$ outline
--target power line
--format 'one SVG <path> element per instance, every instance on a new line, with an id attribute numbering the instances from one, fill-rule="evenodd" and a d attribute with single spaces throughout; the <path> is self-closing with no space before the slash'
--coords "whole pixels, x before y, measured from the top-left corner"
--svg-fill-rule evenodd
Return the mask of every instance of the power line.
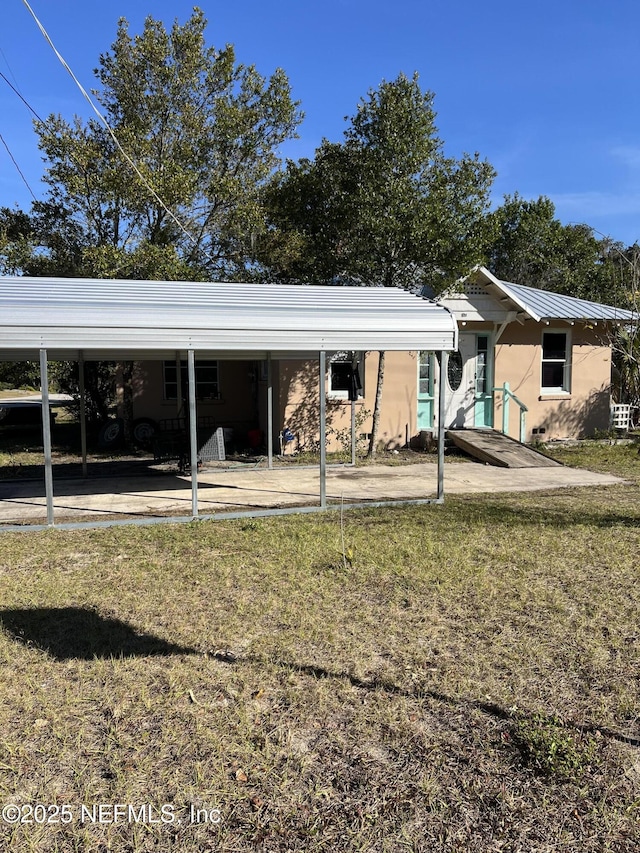
<path id="1" fill-rule="evenodd" d="M 170 209 L 143 175 L 135 163 L 123 148 L 106 119 L 96 106 L 67 63 L 58 51 L 46 30 L 27 1 L 22 1 L 32 16 L 42 34 L 63 66 L 70 75 L 78 88 L 110 135 L 117 148 L 143 184 L 171 219 L 194 246 L 198 247 L 198 241 L 189 231 Z"/>
<path id="2" fill-rule="evenodd" d="M 24 174 L 20 168 L 16 159 L 11 151 L 7 142 L 0 132 L 0 140 L 4 146 L 17 171 L 32 197 L 35 202 L 37 200 L 35 195 Z M 11 82 L 1 70 L 0 76 L 33 114 L 38 120 L 42 121 L 42 119 L 14 85 Z M 4 54 L 2 53 L 3 57 L 12 76 L 14 76 Z"/>
<path id="3" fill-rule="evenodd" d="M 9 147 L 8 144 L 0 132 L 0 140 L 6 149 L 15 167 L 23 181 L 25 185 L 29 191 L 34 201 L 37 201 L 36 197 L 27 180 L 20 168 Z"/>
<path id="4" fill-rule="evenodd" d="M 35 110 L 28 102 L 19 91 L 8 79 L 1 70 L 0 72 L 0 76 L 20 99 L 36 118 L 43 124 L 43 120 L 38 114 Z"/>

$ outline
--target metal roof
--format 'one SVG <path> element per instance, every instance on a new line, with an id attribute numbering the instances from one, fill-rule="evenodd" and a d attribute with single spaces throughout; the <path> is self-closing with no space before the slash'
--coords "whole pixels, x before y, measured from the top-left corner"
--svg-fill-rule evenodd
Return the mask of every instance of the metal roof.
<path id="1" fill-rule="evenodd" d="M 217 355 L 245 353 L 250 358 L 266 357 L 266 353 L 288 355 L 340 350 L 455 350 L 457 346 L 457 324 L 449 310 L 398 288 L 379 288 L 121 280 L 2 277 L 0 281 L 0 360 L 37 359 L 39 350 L 45 348 L 50 359 L 73 359 L 81 353 L 88 359 L 115 358 L 124 354 L 129 358 L 171 357 L 177 351 L 195 350 L 199 353 Z"/>
<path id="2" fill-rule="evenodd" d="M 625 322 L 637 320 L 637 315 L 630 311 L 558 293 L 538 289 L 499 280 L 482 266 L 478 271 L 483 275 L 487 283 L 508 298 L 529 317 L 538 322 L 555 320 L 574 321 L 592 321 Z"/>

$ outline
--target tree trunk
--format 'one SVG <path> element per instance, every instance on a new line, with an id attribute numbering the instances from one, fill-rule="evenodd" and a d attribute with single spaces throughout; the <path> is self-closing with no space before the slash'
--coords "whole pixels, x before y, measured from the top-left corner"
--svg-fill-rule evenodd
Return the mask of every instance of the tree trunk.
<path id="1" fill-rule="evenodd" d="M 375 400 L 372 423 L 372 428 L 367 455 L 369 459 L 374 458 L 376 454 L 378 441 L 381 404 L 385 365 L 385 352 L 380 350 L 379 358 L 376 393 Z"/>

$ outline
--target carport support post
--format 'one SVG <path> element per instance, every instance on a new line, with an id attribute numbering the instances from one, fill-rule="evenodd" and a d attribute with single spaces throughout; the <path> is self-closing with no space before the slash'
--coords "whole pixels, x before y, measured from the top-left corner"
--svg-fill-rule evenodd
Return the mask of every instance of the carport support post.
<path id="1" fill-rule="evenodd" d="M 356 463 L 356 423 L 355 402 L 353 399 L 350 404 L 351 408 L 351 465 L 355 467 Z"/>
<path id="2" fill-rule="evenodd" d="M 195 372 L 195 354 L 193 350 L 189 348 L 188 353 L 188 376 L 189 398 L 189 426 L 190 448 L 191 471 L 192 491 L 192 514 L 193 518 L 198 518 L 198 460 L 197 455 L 198 451 L 197 444 L 196 387 Z"/>
<path id="3" fill-rule="evenodd" d="M 40 360 L 41 408 L 43 436 L 44 458 L 45 488 L 47 515 L 47 525 L 54 526 L 53 489 L 52 456 L 49 393 L 47 353 L 46 349 L 40 349 Z"/>
<path id="4" fill-rule="evenodd" d="M 324 509 L 327 505 L 326 496 L 326 392 L 325 385 L 326 363 L 326 353 L 320 350 L 319 355 L 319 430 L 320 452 L 320 507 Z"/>
<path id="5" fill-rule="evenodd" d="M 79 354 L 78 370 L 79 376 L 80 412 L 81 456 L 82 454 L 82 476 L 86 479 L 88 475 L 87 460 L 87 443 L 86 420 L 85 382 L 85 364 L 82 350 Z"/>
<path id="6" fill-rule="evenodd" d="M 437 476 L 437 498 L 440 502 L 444 497 L 444 459 L 445 437 L 445 409 L 446 381 L 448 366 L 448 360 L 449 354 L 445 351 L 440 351 L 438 402 L 438 438 L 437 447 L 438 453 Z"/>
<path id="7" fill-rule="evenodd" d="M 267 353 L 267 446 L 268 466 L 269 470 L 273 468 L 273 383 L 272 362 L 271 353 Z"/>

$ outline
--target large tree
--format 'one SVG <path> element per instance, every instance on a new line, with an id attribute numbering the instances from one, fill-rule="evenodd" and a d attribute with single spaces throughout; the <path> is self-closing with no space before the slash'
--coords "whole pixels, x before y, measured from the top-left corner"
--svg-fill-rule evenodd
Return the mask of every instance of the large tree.
<path id="1" fill-rule="evenodd" d="M 477 155 L 456 159 L 446 157 L 435 126 L 434 93 L 421 91 L 417 75 L 410 79 L 402 74 L 393 82 L 384 82 L 361 101 L 340 144 L 324 140 L 312 160 L 288 161 L 286 171 L 277 174 L 267 192 L 271 227 L 262 244 L 266 247 L 262 256 L 273 275 L 290 280 L 387 286 L 414 287 L 426 283 L 438 285 L 465 271 L 480 258 L 486 239 L 485 230 L 489 191 L 495 170 Z"/>
<path id="2" fill-rule="evenodd" d="M 414 288 L 426 283 L 438 290 L 480 261 L 486 240 L 485 230 L 490 188 L 494 175 L 492 167 L 477 155 L 455 159 L 446 157 L 435 125 L 434 93 L 421 91 L 417 75 L 411 79 L 401 74 L 395 81 L 385 81 L 361 101 L 340 143 L 323 141 L 312 160 L 288 163 L 286 171 L 276 176 L 267 193 L 271 227 L 261 241 L 261 257 L 272 277 L 290 281 Z M 369 452 L 372 456 L 376 450 L 385 353 L 380 353 L 377 392 Z"/>
<path id="3" fill-rule="evenodd" d="M 283 70 L 278 70 L 266 81 L 253 66 L 238 65 L 231 44 L 220 50 L 206 46 L 204 14 L 196 8 L 190 20 L 167 31 L 161 22 L 147 17 L 142 34 L 131 37 L 127 21 L 121 18 L 111 51 L 101 55 L 96 73 L 100 86 L 96 96 L 113 134 L 97 119 L 68 121 L 59 115 L 35 124 L 47 165 L 45 180 L 49 187 L 48 206 L 81 229 L 81 255 L 77 274 L 175 278 L 198 277 L 220 278 L 245 276 L 255 234 L 262 228 L 260 189 L 278 165 L 277 147 L 294 134 L 301 117 Z"/>
<path id="4" fill-rule="evenodd" d="M 621 250 L 620 246 L 605 238 L 596 236 L 592 228 L 585 224 L 564 225 L 555 215 L 555 207 L 549 198 L 542 196 L 535 200 L 527 200 L 517 194 L 505 197 L 503 204 L 490 214 L 492 238 L 488 244 L 486 254 L 487 267 L 501 279 L 546 290 L 565 293 L 576 297 L 599 300 L 614 304 L 622 298 L 615 273 L 615 259 Z"/>
<path id="5" fill-rule="evenodd" d="M 35 202 L 31 215 L 5 208 L 0 211 L 0 270 L 7 274 L 114 277 L 137 279 L 203 279 L 244 278 L 253 274 L 251 266 L 253 237 L 264 227 L 259 191 L 279 164 L 278 145 L 294 134 L 301 117 L 283 70 L 278 70 L 266 81 L 253 66 L 238 65 L 231 44 L 220 50 L 205 45 L 206 20 L 197 8 L 183 27 L 176 22 L 168 32 L 161 22 L 147 17 L 142 34 L 131 37 L 126 19 L 120 19 L 112 49 L 100 57 L 96 73 L 100 86 L 96 95 L 113 135 L 98 118 L 69 120 L 56 115 L 34 123 L 46 164 L 45 180 L 49 188 L 46 200 Z M 102 418 L 106 410 L 105 392 L 113 376 L 108 365 L 86 365 L 90 412 Z M 74 365 L 61 365 L 55 376 L 63 390 L 78 391 Z"/>

